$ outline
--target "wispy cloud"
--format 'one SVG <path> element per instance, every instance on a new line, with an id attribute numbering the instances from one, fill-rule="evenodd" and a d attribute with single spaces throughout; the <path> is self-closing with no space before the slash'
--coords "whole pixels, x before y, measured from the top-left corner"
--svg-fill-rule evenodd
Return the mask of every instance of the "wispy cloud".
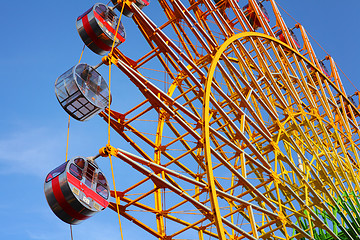
<path id="1" fill-rule="evenodd" d="M 44 196 L 42 192 L 43 185 L 43 181 L 47 173 L 65 160 L 65 154 L 66 134 L 63 130 L 46 127 L 40 127 L 31 129 L 23 128 L 4 135 L 0 135 L 0 176 L 14 174 L 21 177 L 16 179 L 20 181 L 26 179 L 26 188 L 27 204 L 23 204 L 23 199 L 18 197 L 10 202 L 0 202 L 0 209 L 8 210 L 2 212 L 2 218 L 8 221 L 1 222 L 4 228 L 0 230 L 0 235 L 6 236 L 11 239 L 55 240 L 70 239 L 70 232 L 69 225 L 59 220 L 51 211 L 47 204 Z M 107 209 L 79 225 L 73 227 L 74 239 L 79 239 L 96 240 L 100 239 L 115 240 L 121 239 L 117 216 L 111 210 Z M 71 147 L 72 151 L 77 152 L 82 152 L 87 151 L 93 153 L 95 147 L 91 145 L 93 136 L 86 132 L 81 134 L 76 132 L 69 136 L 74 143 Z M 125 239 L 132 238 L 145 238 L 149 235 L 143 231 L 138 227 L 123 218 L 122 220 L 124 236 Z M 22 214 L 22 220 L 13 225 L 14 217 Z M 70 150 L 69 158 L 76 156 Z M 23 176 L 32 176 L 27 178 Z M 20 187 L 24 187 L 23 183 Z"/>
<path id="2" fill-rule="evenodd" d="M 64 154 L 64 150 L 58 146 L 63 146 L 63 133 L 60 134 L 56 129 L 51 129 L 42 127 L 40 128 L 35 128 L 16 131 L 11 133 L 7 136 L 3 136 L 0 139 L 0 165 L 2 165 L 0 172 L 0 175 L 14 173 L 35 175 L 43 177 L 48 171 L 56 166 L 60 154 Z"/>
<path id="3" fill-rule="evenodd" d="M 76 239 L 98 240 L 101 239 L 112 240 L 116 240 L 121 239 L 120 235 L 119 226 L 117 223 L 116 218 L 111 218 L 109 219 L 99 218 L 88 220 L 78 225 L 72 226 L 72 230 L 73 238 Z M 45 228 L 44 225 L 39 226 L 35 226 L 27 229 L 26 234 L 28 239 L 41 240 L 56 240 L 69 239 L 71 235 L 70 229 L 69 225 L 60 221 L 61 220 L 56 221 L 50 220 L 48 227 Z"/>

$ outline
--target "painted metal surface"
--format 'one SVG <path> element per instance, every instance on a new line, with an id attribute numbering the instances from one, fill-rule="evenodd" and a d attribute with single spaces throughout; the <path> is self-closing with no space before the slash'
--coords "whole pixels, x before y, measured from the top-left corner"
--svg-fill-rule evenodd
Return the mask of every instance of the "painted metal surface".
<path id="1" fill-rule="evenodd" d="M 128 17 L 132 17 L 133 15 L 133 14 L 128 4 L 125 4 L 124 8 L 122 11 L 123 4 L 123 1 L 119 1 L 119 4 L 117 0 L 111 0 L 112 2 L 116 7 L 119 12 L 123 11 L 122 14 Z M 142 9 L 150 4 L 150 0 L 135 0 L 133 4 L 134 4 L 140 9 Z"/>
<path id="2" fill-rule="evenodd" d="M 206 0 L 202 1 L 159 0 L 166 19 L 159 27 L 138 5 L 126 0 L 126 9 L 132 13 L 132 18 L 151 49 L 136 61 L 116 48 L 102 60 L 107 64 L 112 64 L 122 71 L 139 90 L 141 98 L 134 99 L 133 106 L 121 113 L 114 110 L 107 110 L 99 114 L 107 123 L 110 115 L 110 125 L 131 147 L 136 154 L 119 150 L 114 154 L 131 169 L 137 177 L 129 185 L 115 193 L 121 200 L 109 204 L 112 210 L 120 209 L 121 215 L 155 238 L 162 239 L 356 239 L 360 234 L 358 218 L 360 214 L 359 150 L 360 130 L 359 126 L 360 116 L 359 107 L 345 91 L 334 60 L 327 56 L 330 72 L 325 74 L 305 29 L 300 23 L 295 24 L 299 36 L 299 44 L 294 39 L 274 0 L 265 1 L 249 0 L 244 12 L 241 6 L 245 3 L 232 0 L 214 2 Z M 276 31 L 282 33 L 282 40 L 276 39 Z M 264 7 L 270 15 L 264 16 Z"/>
<path id="3" fill-rule="evenodd" d="M 80 121 L 86 121 L 105 109 L 109 100 L 109 93 L 107 84 L 101 75 L 92 67 L 86 64 L 80 63 L 71 68 L 59 77 L 55 82 L 55 93 L 58 100 L 63 109 L 73 118 Z"/>
<path id="4" fill-rule="evenodd" d="M 144 101 L 124 114 L 111 110 L 111 125 L 148 163 L 135 157 L 117 156 L 146 177 L 119 194 L 126 210 L 120 213 L 154 236 L 161 239 L 199 235 L 199 240 L 206 236 L 222 239 L 302 239 L 318 238 L 321 231 L 335 239 L 342 234 L 350 238 L 357 231 L 350 223 L 355 221 L 348 215 L 334 214 L 334 208 L 344 211 L 334 200 L 335 196 L 349 189 L 342 184 L 358 189 L 357 169 L 354 164 L 358 161 L 357 152 L 349 149 L 358 148 L 351 138 L 358 138 L 357 120 L 348 121 L 334 103 L 339 97 L 353 112 L 358 112 L 334 82 L 322 72 L 314 51 L 303 27 L 299 25 L 304 47 L 299 49 L 273 1 L 271 1 L 276 19 L 288 44 L 276 39 L 267 18 L 259 19 L 259 25 L 265 33 L 247 32 L 247 18 L 239 12 L 239 8 L 235 2 L 229 1 L 229 11 L 233 11 L 235 18 L 242 17 L 237 26 L 245 29 L 237 35 L 229 23 L 235 22 L 209 2 L 194 3 L 188 8 L 180 1 L 173 1 L 171 6 L 177 17 L 183 21 L 182 26 L 171 20 L 171 12 L 166 2 L 162 1 L 163 7 L 170 20 L 168 24 L 174 28 L 181 47 L 158 27 L 137 7 L 131 6 L 136 24 L 140 26 L 153 51 L 137 61 L 131 62 L 118 50 L 107 58 L 130 78 L 145 97 Z M 167 92 L 139 73 L 140 66 L 157 59 L 172 81 Z M 150 110 L 159 113 L 154 141 L 147 137 L 150 128 L 133 127 L 133 122 L 145 116 Z M 130 209 L 140 209 L 155 213 L 156 229 L 152 228 L 148 218 L 132 217 Z M 215 31 L 210 31 L 210 16 L 226 40 L 222 41 L 213 35 Z M 149 192 L 139 192 L 140 197 L 136 200 L 129 197 L 144 186 L 149 187 Z M 319 212 L 325 212 L 336 225 L 329 225 Z M 173 232 L 164 226 L 175 225 L 179 230 Z M 144 149 L 144 144 L 154 150 L 154 156 Z M 249 4 L 258 12 L 256 2 L 251 0 Z M 154 189 L 147 184 L 148 179 L 154 183 Z M 107 121 L 107 114 L 102 112 L 102 117 Z M 171 148 L 181 148 L 180 153 Z M 348 162 L 351 154 L 354 162 Z M 185 217 L 188 210 L 191 217 Z M 154 205 L 150 204 L 153 195 Z M 190 44 L 196 41 L 198 46 Z M 156 54 L 157 50 L 165 54 Z M 168 200 L 167 194 L 173 196 Z M 313 69 L 310 73 L 307 66 Z M 152 163 L 161 164 L 155 167 Z M 343 224 L 349 225 L 348 230 Z"/>
<path id="5" fill-rule="evenodd" d="M 58 218 L 69 224 L 78 224 L 106 208 L 109 204 L 108 199 L 110 195 L 110 191 L 106 180 L 95 162 L 91 162 L 85 158 L 77 157 L 64 163 L 59 167 L 50 172 L 46 178 L 44 186 L 44 190 L 47 201 L 51 209 Z M 78 164 L 79 161 L 82 164 Z"/>
<path id="6" fill-rule="evenodd" d="M 116 33 L 118 22 L 118 18 L 115 12 L 105 5 L 106 4 L 97 3 L 87 11 L 83 14 L 77 18 L 76 27 L 81 38 L 87 47 L 95 53 L 100 55 L 104 55 L 110 51 L 113 43 L 115 40 L 115 46 L 117 46 L 125 41 L 126 37 L 125 29 L 121 21 L 119 24 L 119 29 Z"/>

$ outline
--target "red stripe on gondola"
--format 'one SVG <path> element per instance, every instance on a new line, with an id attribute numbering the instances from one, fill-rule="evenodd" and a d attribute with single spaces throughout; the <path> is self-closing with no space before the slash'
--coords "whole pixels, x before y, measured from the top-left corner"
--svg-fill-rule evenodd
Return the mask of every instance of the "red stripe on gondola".
<path id="1" fill-rule="evenodd" d="M 110 51 L 111 49 L 111 47 L 107 45 L 99 39 L 97 37 L 90 24 L 88 20 L 88 16 L 87 15 L 83 17 L 82 20 L 83 25 L 86 32 L 90 38 L 95 44 L 96 45 L 101 49 L 105 51 Z"/>
<path id="2" fill-rule="evenodd" d="M 117 36 L 115 37 L 120 40 L 122 43 L 126 40 L 118 33 L 117 34 L 113 27 L 110 26 L 96 11 L 94 11 L 94 15 L 106 28 L 108 30 L 113 34 Z"/>
<path id="3" fill-rule="evenodd" d="M 52 180 L 52 186 L 54 195 L 61 208 L 71 217 L 75 219 L 82 220 L 88 219 L 91 216 L 86 216 L 74 210 L 71 205 L 67 202 L 61 190 L 59 180 L 59 176 Z"/>
<path id="4" fill-rule="evenodd" d="M 270 20 L 266 15 L 266 13 L 265 15 L 263 11 L 261 11 L 263 16 L 263 18 L 264 16 L 269 23 L 270 21 Z"/>
<path id="5" fill-rule="evenodd" d="M 281 33 L 279 36 L 279 40 L 285 43 L 286 43 L 286 40 L 282 32 Z"/>
<path id="6" fill-rule="evenodd" d="M 144 3 L 147 7 L 149 4 L 149 2 L 145 0 L 143 0 Z"/>
<path id="7" fill-rule="evenodd" d="M 99 195 L 93 190 L 88 187 L 84 184 L 79 181 L 78 179 L 68 172 L 67 173 L 68 182 L 72 184 L 83 192 L 87 196 L 85 197 L 89 197 L 105 208 L 107 207 L 109 203 L 103 198 Z"/>

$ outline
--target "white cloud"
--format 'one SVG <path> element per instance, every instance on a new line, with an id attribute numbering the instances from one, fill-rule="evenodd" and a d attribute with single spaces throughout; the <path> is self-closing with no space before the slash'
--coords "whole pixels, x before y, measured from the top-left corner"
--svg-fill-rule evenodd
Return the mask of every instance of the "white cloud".
<path id="1" fill-rule="evenodd" d="M 11 209 L 11 212 L 3 211 L 1 216 L 8 221 L 1 222 L 4 228 L 4 232 L 0 231 L 0 235 L 5 234 L 11 239 L 57 240 L 70 239 L 70 234 L 69 225 L 64 223 L 55 216 L 47 205 L 44 195 L 41 191 L 46 174 L 60 164 L 65 160 L 66 134 L 63 129 L 56 129 L 48 127 L 41 127 L 32 129 L 22 128 L 5 135 L 0 135 L 0 175 L 6 175 L 17 174 L 16 183 L 26 180 L 26 193 L 31 193 L 26 195 L 28 203 L 24 205 L 20 197 L 16 198 L 10 203 L 9 202 L 3 203 L 0 200 L 0 209 L 7 210 Z M 74 239 L 79 239 L 96 240 L 100 239 L 115 240 L 121 239 L 117 216 L 112 210 L 108 209 L 82 223 L 73 227 L 73 231 Z M 69 152 L 69 158 L 76 156 L 72 151 L 82 154 L 90 154 L 96 151 L 93 143 L 95 138 L 92 133 L 84 132 L 79 133 L 73 131 L 70 135 L 70 139 L 73 143 Z M 132 238 L 137 239 L 149 238 L 149 234 L 145 232 L 122 217 L 122 222 L 124 235 L 124 239 Z M 23 215 L 22 220 L 18 222 L 14 225 L 9 219 L 17 215 Z M 25 187 L 23 184 L 17 188 Z M 12 229 L 9 234 L 9 229 Z"/>
<path id="2" fill-rule="evenodd" d="M 94 216 L 80 224 L 72 226 L 73 239 L 78 239 L 97 240 L 101 239 L 112 240 L 117 240 L 121 239 L 120 234 L 119 226 L 117 221 L 116 216 L 105 219 L 106 218 L 98 218 Z M 27 228 L 26 233 L 28 239 L 41 240 L 57 240 L 70 239 L 71 234 L 69 225 L 59 220 L 54 218 L 55 219 L 49 219 L 48 224 L 35 225 L 31 228 Z"/>
<path id="3" fill-rule="evenodd" d="M 59 233 L 55 234 L 46 233 L 42 232 L 38 233 L 34 233 L 29 231 L 28 232 L 29 239 L 40 240 L 51 240 L 64 239 L 64 234 L 59 235 Z"/>
<path id="4" fill-rule="evenodd" d="M 62 155 L 65 162 L 65 151 L 62 146 L 64 145 L 64 137 L 62 132 L 61 134 L 56 130 L 43 127 L 41 128 L 25 129 L 10 133 L 9 136 L 3 136 L 0 140 L 0 165 L 3 165 L 0 170 L 0 174 L 10 174 L 14 173 L 35 175 L 44 178 L 47 172 L 54 168 L 58 163 Z"/>

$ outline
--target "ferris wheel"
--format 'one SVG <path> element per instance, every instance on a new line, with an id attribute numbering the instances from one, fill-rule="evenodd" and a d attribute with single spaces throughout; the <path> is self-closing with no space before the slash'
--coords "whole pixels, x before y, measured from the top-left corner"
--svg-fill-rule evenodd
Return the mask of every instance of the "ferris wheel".
<path id="1" fill-rule="evenodd" d="M 79 63 L 57 79 L 55 87 L 58 101 L 70 116 L 81 121 L 88 120 L 97 114 L 132 147 L 132 151 L 124 151 L 114 143 L 101 149 L 99 155 L 94 158 L 77 157 L 52 171 L 46 179 L 45 188 L 49 205 L 59 218 L 71 224 L 75 224 L 108 207 L 155 238 L 167 240 L 178 239 L 360 239 L 359 116 L 358 92 L 350 96 L 345 92 L 335 61 L 329 56 L 318 60 L 305 28 L 300 24 L 286 25 L 275 0 L 262 1 L 254 0 L 188 0 L 158 0 L 166 19 L 161 25 L 156 25 L 146 13 L 149 2 L 140 0 L 123 2 L 112 0 L 113 7 L 98 3 L 77 18 L 77 28 L 82 41 L 96 54 L 103 55 L 101 64 L 117 66 L 139 90 L 139 103 L 122 113 L 110 107 L 112 93 L 97 67 Z M 136 179 L 126 188 L 109 189 L 107 181 L 94 160 L 99 157 L 113 156 L 130 166 Z M 126 40 L 137 41 L 126 35 L 121 19 L 123 15 L 133 20 L 151 49 L 137 60 L 122 53 L 120 44 Z"/>

